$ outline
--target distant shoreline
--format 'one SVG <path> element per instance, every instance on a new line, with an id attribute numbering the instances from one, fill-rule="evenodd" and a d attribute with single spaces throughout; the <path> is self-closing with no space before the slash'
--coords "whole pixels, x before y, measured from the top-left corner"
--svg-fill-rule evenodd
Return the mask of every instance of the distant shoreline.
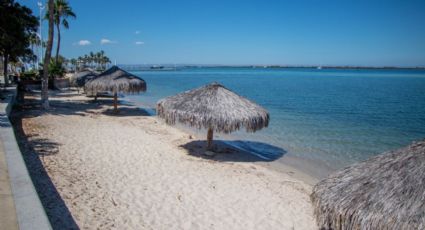
<path id="1" fill-rule="evenodd" d="M 296 66 L 274 65 L 198 65 L 188 64 L 190 65 L 183 64 L 175 65 L 167 64 L 161 65 L 137 64 L 133 65 L 127 64 L 119 64 L 119 66 L 125 69 L 130 70 L 140 70 L 163 71 L 167 71 L 180 69 L 195 68 L 242 68 L 265 69 L 313 69 L 322 70 L 326 69 L 359 70 L 425 70 L 425 67 L 406 67 L 384 66 L 323 66 Z"/>

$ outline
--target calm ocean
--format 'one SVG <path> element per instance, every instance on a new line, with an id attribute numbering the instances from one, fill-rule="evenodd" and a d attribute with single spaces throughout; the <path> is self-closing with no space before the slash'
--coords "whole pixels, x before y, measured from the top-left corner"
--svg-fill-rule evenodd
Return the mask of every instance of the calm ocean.
<path id="1" fill-rule="evenodd" d="M 222 139 L 253 140 L 267 145 L 257 147 L 262 151 L 273 151 L 278 148 L 295 157 L 319 162 L 332 169 L 338 169 L 351 163 L 360 161 L 377 154 L 404 146 L 415 140 L 425 138 L 425 70 L 383 70 L 293 69 L 233 68 L 194 68 L 171 71 L 148 71 L 132 72 L 147 81 L 148 89 L 147 93 L 127 97 L 143 107 L 153 108 L 159 99 L 215 81 L 261 105 L 270 112 L 271 120 L 269 127 L 252 134 L 240 131 L 231 135 L 219 135 Z M 249 147 L 255 152 L 256 146 Z"/>

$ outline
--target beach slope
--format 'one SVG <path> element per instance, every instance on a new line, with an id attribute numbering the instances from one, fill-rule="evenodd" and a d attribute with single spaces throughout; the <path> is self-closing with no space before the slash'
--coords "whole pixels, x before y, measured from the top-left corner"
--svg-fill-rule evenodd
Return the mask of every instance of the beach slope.
<path id="1" fill-rule="evenodd" d="M 52 109 L 44 114 L 35 105 L 25 106 L 14 113 L 14 119 L 21 145 L 34 181 L 52 225 L 58 228 L 78 225 L 82 229 L 278 229 L 316 229 L 310 197 L 311 186 L 287 174 L 279 173 L 250 162 L 220 161 L 191 155 L 183 146 L 198 139 L 182 131 L 167 125 L 157 118 L 148 115 L 143 111 L 131 106 L 120 106 L 120 114 L 115 114 L 110 110 L 111 100 L 107 99 L 94 104 L 90 99 L 72 92 L 59 94 L 51 98 Z M 37 100 L 36 96 L 29 96 L 26 103 Z"/>

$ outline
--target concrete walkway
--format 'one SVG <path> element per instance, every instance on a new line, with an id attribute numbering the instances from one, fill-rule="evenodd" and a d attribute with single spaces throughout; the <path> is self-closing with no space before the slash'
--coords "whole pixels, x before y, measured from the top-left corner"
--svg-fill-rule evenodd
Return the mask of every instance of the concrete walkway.
<path id="1" fill-rule="evenodd" d="M 0 225 L 2 229 L 14 230 L 18 228 L 18 224 L 16 215 L 16 211 L 13 199 L 13 195 L 11 190 L 9 178 L 9 174 L 7 168 L 7 164 L 4 150 L 2 141 L 0 141 L 0 214 L 1 212 L 0 219 Z"/>
<path id="2" fill-rule="evenodd" d="M 18 146 L 14 133 L 13 128 L 8 118 L 16 92 L 14 88 L 8 88 L 7 98 L 0 101 L 0 214 L 0 229 L 20 229 L 24 230 L 29 229 L 41 230 L 48 229 L 52 229 L 30 177 L 21 153 Z"/>
<path id="3" fill-rule="evenodd" d="M 7 164 L 3 141 L 0 141 L 0 214 L 0 225 L 2 229 L 8 229 L 12 230 L 19 229 L 17 219 L 15 206 L 9 178 L 9 174 Z M 9 126 L 6 111 L 7 104 L 11 101 L 11 97 L 13 96 L 13 92 L 12 94 L 7 95 L 7 99 L 1 101 L 0 110 L 1 108 L 0 119 L 0 127 L 1 131 Z M 6 96 L 5 94 L 1 96 Z"/>

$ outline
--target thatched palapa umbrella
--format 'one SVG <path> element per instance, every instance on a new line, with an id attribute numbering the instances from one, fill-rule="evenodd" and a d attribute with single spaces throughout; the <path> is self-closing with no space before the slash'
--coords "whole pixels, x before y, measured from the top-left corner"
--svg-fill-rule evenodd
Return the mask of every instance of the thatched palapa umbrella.
<path id="1" fill-rule="evenodd" d="M 98 75 L 99 74 L 94 71 L 88 70 L 85 70 L 75 73 L 73 77 L 72 76 L 72 81 L 73 85 L 77 86 L 78 87 L 82 87 L 90 80 L 98 76 Z"/>
<path id="2" fill-rule="evenodd" d="M 213 131 L 220 132 L 229 133 L 239 129 L 243 126 L 247 131 L 252 132 L 268 126 L 269 120 L 269 114 L 265 109 L 245 98 L 234 93 L 218 83 L 213 83 L 202 87 L 191 90 L 160 100 L 157 105 L 157 112 L 160 117 L 165 119 L 168 124 L 173 124 L 177 121 L 187 124 L 194 127 L 208 129 L 207 140 L 208 140 L 207 149 L 212 150 Z"/>
<path id="3" fill-rule="evenodd" d="M 366 161 L 355 164 L 333 174 L 316 185 L 311 196 L 315 211 L 316 218 L 321 229 L 399 229 L 408 230 L 425 229 L 425 139 L 404 148 L 373 157 Z"/>
<path id="4" fill-rule="evenodd" d="M 85 84 L 85 89 L 92 92 L 93 92 L 96 96 L 97 92 L 104 91 L 112 92 L 114 96 L 114 110 L 117 111 L 117 94 L 121 92 L 122 93 L 137 93 L 146 91 L 146 82 L 142 79 L 134 75 L 123 70 L 116 66 L 114 66 L 103 72 L 96 77 L 92 79 Z"/>

